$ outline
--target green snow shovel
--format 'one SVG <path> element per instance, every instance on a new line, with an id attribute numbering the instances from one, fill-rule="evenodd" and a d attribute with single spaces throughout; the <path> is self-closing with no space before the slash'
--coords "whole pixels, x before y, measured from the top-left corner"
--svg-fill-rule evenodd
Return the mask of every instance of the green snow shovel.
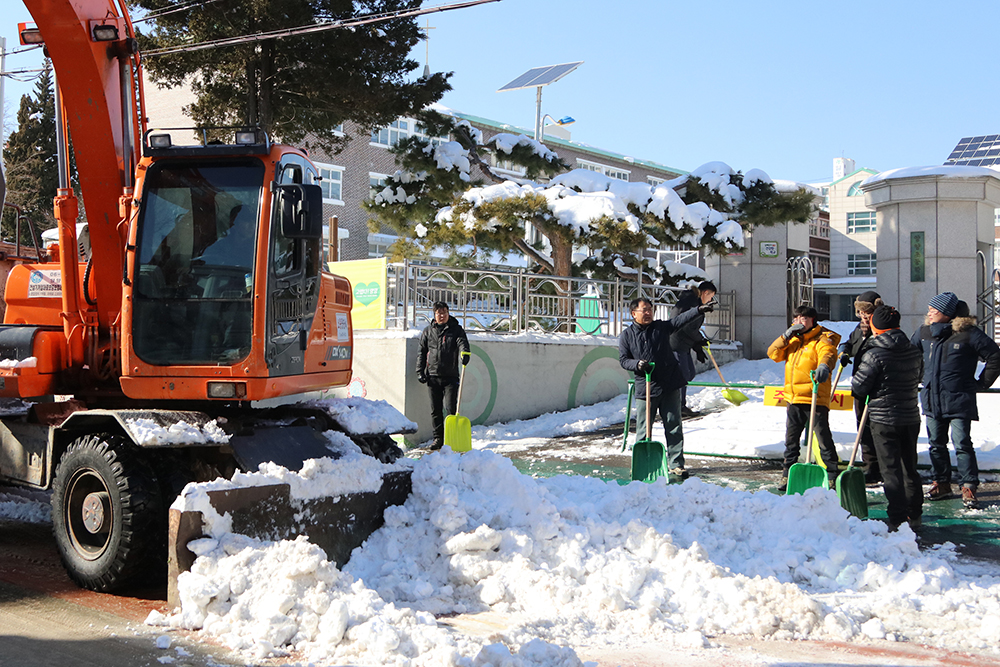
<path id="1" fill-rule="evenodd" d="M 737 406 L 743 402 L 749 400 L 747 396 L 739 390 L 730 388 L 724 378 L 711 350 L 710 345 L 706 342 L 705 348 L 720 378 L 720 381 L 726 386 L 721 393 L 724 398 L 731 403 Z"/>
<path id="2" fill-rule="evenodd" d="M 625 416 L 625 421 L 623 439 L 622 452 L 626 451 L 627 441 L 631 419 L 631 410 L 635 387 L 634 384 L 634 379 L 628 379 L 628 391 L 627 406 Z"/>
<path id="3" fill-rule="evenodd" d="M 799 494 L 803 493 L 808 489 L 816 487 L 825 487 L 828 482 L 827 472 L 822 466 L 812 463 L 812 447 L 808 445 L 806 463 L 796 463 L 792 465 L 789 471 L 787 483 L 786 495 Z M 810 371 L 810 378 L 812 382 L 812 394 L 809 423 L 809 433 L 814 434 L 815 417 L 818 393 L 818 383 L 815 378 L 815 371 Z"/>
<path id="4" fill-rule="evenodd" d="M 815 433 L 812 432 L 810 441 L 813 455 L 817 462 L 817 464 L 826 469 L 826 465 L 821 456 L 821 450 L 819 440 Z M 837 389 L 844 365 L 838 363 L 838 369 L 831 385 L 831 401 Z M 839 464 L 839 468 L 845 467 L 846 462 L 840 459 Z"/>
<path id="5" fill-rule="evenodd" d="M 860 442 L 867 418 L 869 406 L 867 399 L 859 425 L 857 435 L 847 469 L 836 478 L 836 490 L 841 506 L 851 514 L 861 519 L 868 519 L 867 495 L 865 489 L 865 480 L 863 468 L 854 466 Z"/>
<path id="6" fill-rule="evenodd" d="M 471 429 L 471 422 L 469 418 L 459 414 L 466 365 L 463 364 L 460 375 L 460 380 L 456 406 L 456 414 L 447 416 L 444 425 L 444 444 L 450 447 L 454 452 L 463 453 L 471 450 L 472 446 Z M 463 352 L 462 356 L 469 356 L 470 352 Z"/>
<path id="7" fill-rule="evenodd" d="M 655 364 L 650 362 L 650 371 L 646 373 L 646 436 L 644 440 L 638 440 L 633 447 L 631 475 L 632 480 L 648 482 L 654 482 L 658 477 L 668 475 L 668 464 L 664 444 L 651 440 L 652 417 L 651 412 L 650 389 L 651 374 Z"/>

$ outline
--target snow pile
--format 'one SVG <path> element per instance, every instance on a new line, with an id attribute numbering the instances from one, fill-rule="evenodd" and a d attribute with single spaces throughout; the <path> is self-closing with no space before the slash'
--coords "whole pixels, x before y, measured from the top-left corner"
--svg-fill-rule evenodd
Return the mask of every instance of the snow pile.
<path id="1" fill-rule="evenodd" d="M 32 356 L 33 357 L 28 357 L 22 360 L 10 359 L 4 359 L 0 360 L 0 369 L 27 368 L 33 368 L 37 366 L 37 358 Z"/>
<path id="2" fill-rule="evenodd" d="M 130 418 L 126 420 L 126 425 L 132 438 L 141 446 L 158 446 L 180 444 L 223 444 L 228 443 L 230 436 L 224 432 L 215 419 L 200 425 L 196 424 L 190 424 L 182 420 L 165 427 L 154 420 L 146 418 Z"/>
<path id="3" fill-rule="evenodd" d="M 524 651 L 533 639 L 546 661 L 520 656 L 520 665 L 553 664 L 555 645 L 621 646 L 653 636 L 668 646 L 700 646 L 719 633 L 776 638 L 850 639 L 861 636 L 916 641 L 952 648 L 987 649 L 994 646 L 1000 610 L 1000 578 L 958 576 L 950 549 L 922 555 L 907 528 L 890 535 L 882 522 L 853 519 L 838 504 L 835 494 L 815 488 L 801 497 L 742 492 L 690 479 L 682 485 L 607 482 L 585 477 L 532 478 L 518 473 L 509 461 L 484 450 L 457 455 L 445 450 L 415 462 L 412 494 L 405 505 L 386 510 L 386 524 L 355 552 L 342 572 L 327 562 L 321 551 L 303 540 L 266 544 L 227 533 L 192 544 L 199 560 L 179 581 L 183 608 L 166 622 L 220 637 L 229 646 L 261 657 L 295 648 L 312 661 L 370 664 L 454 665 L 474 656 L 480 665 L 485 648 L 479 640 L 443 631 L 434 616 L 492 611 L 510 620 L 503 641 Z"/>
<path id="4" fill-rule="evenodd" d="M 374 400 L 355 397 L 322 399 L 306 402 L 305 405 L 326 411 L 349 433 L 357 435 L 384 434 L 393 434 L 415 432 L 419 426 L 407 418 L 397 409 L 384 400 Z"/>
<path id="5" fill-rule="evenodd" d="M 50 494 L 46 492 L 24 488 L 11 487 L 0 490 L 0 518 L 17 521 L 32 523 L 51 523 L 51 515 Z"/>

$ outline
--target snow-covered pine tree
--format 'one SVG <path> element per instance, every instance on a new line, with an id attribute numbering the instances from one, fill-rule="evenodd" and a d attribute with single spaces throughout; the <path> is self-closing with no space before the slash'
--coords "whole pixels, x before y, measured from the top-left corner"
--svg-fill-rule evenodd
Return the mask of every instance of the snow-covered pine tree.
<path id="1" fill-rule="evenodd" d="M 807 222 L 814 208 L 814 194 L 802 188 L 779 192 L 765 172 L 755 169 L 741 173 L 720 162 L 711 162 L 686 175 L 656 186 L 619 181 L 585 169 L 570 170 L 560 157 L 542 144 L 523 135 L 497 134 L 488 140 L 468 122 L 427 109 L 418 116 L 423 132 L 401 141 L 394 149 L 400 169 L 387 179 L 386 186 L 363 206 L 373 217 L 373 228 L 384 223 L 401 237 L 390 249 L 392 259 L 418 256 L 441 246 L 468 260 L 492 251 L 503 256 L 518 253 L 535 261 L 546 272 L 556 276 L 589 275 L 596 278 L 635 276 L 638 270 L 651 271 L 661 281 L 671 282 L 670 274 L 645 265 L 641 250 L 666 244 L 721 254 L 743 249 L 744 231 L 784 222 Z M 525 168 L 525 177 L 517 180 L 500 174 L 494 167 L 500 159 Z M 545 238 L 543 243 L 532 245 L 526 240 L 526 225 L 531 225 Z"/>

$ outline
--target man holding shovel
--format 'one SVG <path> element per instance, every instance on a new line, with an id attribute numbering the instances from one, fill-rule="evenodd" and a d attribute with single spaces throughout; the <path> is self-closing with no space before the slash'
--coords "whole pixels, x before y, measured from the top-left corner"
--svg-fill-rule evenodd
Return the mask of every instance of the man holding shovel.
<path id="1" fill-rule="evenodd" d="M 434 438 L 431 450 L 439 450 L 444 445 L 445 408 L 451 416 L 457 412 L 457 395 L 460 377 L 460 364 L 467 365 L 471 357 L 469 341 L 463 327 L 450 314 L 447 302 L 434 302 L 434 321 L 423 330 L 419 340 L 416 370 L 418 381 L 429 387 Z"/>
<path id="2" fill-rule="evenodd" d="M 794 310 L 793 324 L 772 343 L 768 350 L 768 356 L 775 362 L 785 362 L 785 391 L 788 402 L 783 473 L 779 491 L 784 493 L 787 488 L 789 471 L 799 458 L 801 433 L 809 426 L 814 389 L 812 371 L 816 382 L 815 432 L 819 441 L 822 459 L 826 467 L 830 488 L 835 488 L 839 461 L 829 424 L 829 409 L 831 393 L 831 370 L 838 361 L 837 346 L 840 340 L 840 335 L 817 324 L 818 313 L 812 306 L 801 305 Z"/>
<path id="3" fill-rule="evenodd" d="M 853 360 L 852 373 L 857 369 L 858 363 L 865 345 L 872 337 L 871 318 L 876 308 L 884 303 L 876 291 L 866 291 L 857 297 L 854 303 L 855 310 L 859 323 L 846 340 L 840 344 L 840 361 L 843 367 Z M 870 428 L 867 422 L 862 423 L 862 416 L 864 409 L 864 401 L 853 401 L 861 439 L 860 444 L 866 485 L 876 485 L 883 482 Z"/>
<path id="4" fill-rule="evenodd" d="M 635 374 L 635 394 L 637 398 L 637 433 L 646 434 L 646 374 L 652 372 L 649 387 L 649 410 L 652 423 L 658 410 L 665 430 L 669 474 L 683 480 L 688 476 L 684 467 L 683 446 L 683 435 L 681 423 L 681 389 L 687 385 L 670 342 L 670 335 L 694 318 L 714 310 L 710 304 L 703 304 L 669 320 L 653 320 L 653 304 L 648 298 L 640 297 L 631 302 L 630 307 L 633 323 L 621 335 L 619 343 L 620 363 L 622 368 Z M 650 361 L 654 366 L 650 372 Z"/>
<path id="5" fill-rule="evenodd" d="M 691 356 L 692 350 L 700 363 L 704 363 L 707 359 L 704 347 L 707 341 L 700 331 L 706 317 L 701 314 L 675 330 L 671 337 L 670 343 L 677 355 L 679 365 L 685 382 L 689 382 L 696 376 L 696 369 Z M 710 281 L 703 281 L 697 287 L 685 293 L 672 308 L 671 317 L 675 319 L 684 312 L 712 302 L 717 292 L 716 286 Z M 682 417 L 693 417 L 699 414 L 691 410 L 686 406 L 686 383 L 682 390 L 681 405 Z"/>
<path id="6" fill-rule="evenodd" d="M 923 495 L 921 478 L 917 469 L 917 444 L 920 428 L 920 412 L 918 406 L 918 386 L 923 373 L 922 354 L 899 328 L 900 313 L 891 306 L 879 305 L 871 316 L 871 338 L 856 361 L 852 382 L 852 392 L 856 401 L 864 405 L 867 400 L 867 414 L 884 484 L 889 528 L 892 533 L 906 521 L 913 530 L 921 525 Z"/>

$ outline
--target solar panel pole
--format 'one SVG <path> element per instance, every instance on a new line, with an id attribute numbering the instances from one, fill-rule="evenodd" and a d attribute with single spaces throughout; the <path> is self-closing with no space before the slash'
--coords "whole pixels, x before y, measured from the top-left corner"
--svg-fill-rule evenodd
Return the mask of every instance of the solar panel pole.
<path id="1" fill-rule="evenodd" d="M 537 141 L 542 142 L 542 86 L 538 86 L 536 89 L 536 114 L 534 138 Z"/>

